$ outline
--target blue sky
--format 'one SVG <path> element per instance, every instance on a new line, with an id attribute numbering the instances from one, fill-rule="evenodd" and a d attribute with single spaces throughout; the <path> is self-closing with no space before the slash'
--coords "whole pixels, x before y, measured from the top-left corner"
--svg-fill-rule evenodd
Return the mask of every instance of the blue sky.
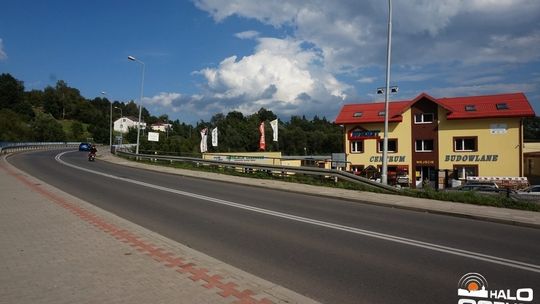
<path id="1" fill-rule="evenodd" d="M 170 118 L 192 123 L 200 119 L 209 119 L 212 115 L 237 110 L 249 115 L 262 107 L 272 110 L 286 121 L 292 115 L 325 116 L 333 121 L 342 104 L 379 101 L 383 98 L 374 92 L 385 83 L 387 2 L 379 0 L 290 0 L 271 0 L 115 1 L 20 1 L 3 1 L 0 12 L 0 73 L 9 73 L 24 83 L 27 90 L 44 88 L 61 80 L 78 89 L 87 98 L 99 97 L 104 90 L 111 99 L 123 101 L 138 100 L 140 92 L 141 65 L 126 59 L 129 54 L 144 62 L 146 67 L 143 104 L 154 115 L 168 114 Z M 524 91 L 536 112 L 540 111 L 540 0 L 393 0 L 394 10 L 391 85 L 398 85 L 401 91 L 391 99 L 405 100 L 424 92 L 436 97 L 482 95 Z"/>

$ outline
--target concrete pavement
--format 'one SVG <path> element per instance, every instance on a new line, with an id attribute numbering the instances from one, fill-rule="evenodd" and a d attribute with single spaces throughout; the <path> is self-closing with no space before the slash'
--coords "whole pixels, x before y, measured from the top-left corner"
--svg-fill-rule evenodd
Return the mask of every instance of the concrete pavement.
<path id="1" fill-rule="evenodd" d="M 285 191 L 289 191 L 314 195 L 364 202 L 392 207 L 470 218 L 488 221 L 536 228 L 540 228 L 540 212 L 536 212 L 459 203 L 434 200 L 388 194 L 384 194 L 351 190 L 316 186 L 272 180 L 266 180 L 215 173 L 156 166 L 124 159 L 110 153 L 104 146 L 98 154 L 98 159 L 122 165 L 180 175 L 243 184 L 253 186 L 270 188 Z"/>
<path id="2" fill-rule="evenodd" d="M 0 273 L 0 303 L 317 303 L 310 299 L 267 281 L 251 275 L 114 215 L 63 192 L 14 168 L 2 157 L 0 161 Z"/>

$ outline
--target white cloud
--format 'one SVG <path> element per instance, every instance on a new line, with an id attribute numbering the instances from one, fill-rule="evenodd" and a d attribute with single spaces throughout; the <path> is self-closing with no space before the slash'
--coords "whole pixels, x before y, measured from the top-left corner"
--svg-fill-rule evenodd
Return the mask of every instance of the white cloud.
<path id="1" fill-rule="evenodd" d="M 472 96 L 477 95 L 484 95 L 500 93 L 519 92 L 531 92 L 539 89 L 538 84 L 528 83 L 494 83 L 496 84 L 475 85 L 467 86 L 463 86 L 440 88 L 433 88 L 429 91 L 431 95 L 438 97 Z"/>
<path id="2" fill-rule="evenodd" d="M 302 48 L 301 42 L 290 39 L 258 38 L 259 43 L 253 55 L 238 58 L 234 56 L 225 59 L 215 68 L 207 68 L 200 71 L 206 80 L 206 96 L 229 103 L 224 107 L 233 110 L 237 110 L 247 113 L 255 111 L 262 107 L 273 109 L 286 109 L 297 110 L 307 100 L 328 101 L 336 98 L 344 99 L 349 86 L 342 84 L 331 74 L 327 72 L 318 63 L 321 55 L 315 50 Z"/>
<path id="3" fill-rule="evenodd" d="M 377 77 L 362 77 L 357 80 L 360 83 L 364 83 L 368 84 L 373 83 L 376 79 L 377 81 Z"/>
<path id="4" fill-rule="evenodd" d="M 250 31 L 246 31 L 238 33 L 235 34 L 236 37 L 240 39 L 253 39 L 258 37 L 259 36 L 259 32 L 251 30 Z"/>
<path id="5" fill-rule="evenodd" d="M 205 69 L 199 72 L 205 77 L 207 90 L 200 102 L 217 108 L 227 103 L 225 108 L 249 110 L 268 105 L 285 112 L 309 107 L 322 108 L 338 99 L 337 103 L 354 90 L 342 82 L 344 77 L 360 86 L 366 86 L 384 77 L 384 67 L 386 63 L 387 1 L 373 0 L 356 1 L 352 0 L 227 0 L 193 0 L 197 7 L 208 12 L 219 23 L 231 16 L 252 19 L 274 27 L 289 36 L 285 39 L 260 38 L 250 31 L 235 34 L 240 39 L 256 39 L 259 43 L 252 55 L 239 58 L 234 56 L 224 59 L 218 67 Z M 520 91 L 529 92 L 540 88 L 529 83 L 517 84 L 514 76 L 528 77 L 519 72 L 525 64 L 537 66 L 540 55 L 536 50 L 540 49 L 540 0 L 399 0 L 393 2 L 393 15 L 392 82 L 402 83 L 403 94 L 417 90 L 411 86 L 425 86 L 420 90 L 443 96 L 450 96 Z M 363 77 L 358 75 L 377 75 L 381 77 Z M 533 67 L 525 72 L 530 74 Z M 366 92 L 358 92 L 363 97 Z M 317 103 L 311 100 L 326 101 Z"/>
<path id="6" fill-rule="evenodd" d="M 3 40 L 0 37 L 0 60 L 4 60 L 7 59 L 7 55 L 5 51 L 4 50 Z"/>
<path id="7" fill-rule="evenodd" d="M 540 17 L 540 0 L 412 0 L 410 1 L 394 1 L 393 13 L 394 62 L 405 62 L 423 64 L 458 61 L 466 61 L 470 63 L 496 61 L 523 62 L 536 57 L 533 51 L 539 48 L 538 34 L 534 34 L 539 26 L 531 27 Z M 384 52 L 386 43 L 387 7 L 386 1 L 374 0 L 354 1 L 342 0 L 329 1 L 319 0 L 297 0 L 293 1 L 273 0 L 258 1 L 250 0 L 195 0 L 195 5 L 209 13 L 219 22 L 232 15 L 254 19 L 277 28 L 290 25 L 294 31 L 295 39 L 312 43 L 322 51 L 324 64 L 335 72 L 361 68 L 371 65 L 384 65 Z M 497 37 L 504 37 L 504 43 L 496 44 Z M 522 48 L 521 44 L 527 44 L 527 49 Z"/>
<path id="8" fill-rule="evenodd" d="M 178 93 L 170 93 L 162 92 L 157 95 L 152 97 L 147 97 L 143 98 L 143 103 L 147 104 L 148 105 L 156 105 L 164 107 L 168 107 L 172 105 L 174 100 L 176 100 L 182 97 L 182 95 Z"/>

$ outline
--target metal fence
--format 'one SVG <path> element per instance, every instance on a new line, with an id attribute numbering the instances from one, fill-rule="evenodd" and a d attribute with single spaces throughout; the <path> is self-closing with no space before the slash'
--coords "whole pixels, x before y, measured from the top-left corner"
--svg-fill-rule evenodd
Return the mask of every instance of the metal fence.
<path id="1" fill-rule="evenodd" d="M 117 155 L 133 159 L 137 159 L 153 161 L 163 161 L 171 163 L 178 162 L 190 163 L 198 165 L 204 165 L 221 167 L 246 172 L 262 171 L 277 175 L 300 174 L 315 176 L 320 176 L 332 178 L 350 182 L 391 192 L 399 192 L 400 190 L 391 186 L 385 185 L 369 179 L 365 178 L 343 171 L 332 169 L 328 169 L 313 167 L 305 167 L 286 166 L 250 163 L 235 162 L 211 160 L 207 160 L 199 158 L 187 157 L 171 156 L 144 154 L 137 154 L 123 150 L 115 150 Z"/>
<path id="2" fill-rule="evenodd" d="M 54 149 L 68 147 L 78 147 L 81 142 L 33 142 L 15 143 L 3 142 L 0 146 L 0 154 L 4 154 L 13 152 L 29 150 L 33 150 Z"/>

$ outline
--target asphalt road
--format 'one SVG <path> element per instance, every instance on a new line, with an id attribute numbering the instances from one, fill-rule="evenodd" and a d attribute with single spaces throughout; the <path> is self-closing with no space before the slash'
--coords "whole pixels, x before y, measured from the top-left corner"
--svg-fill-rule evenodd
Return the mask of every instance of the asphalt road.
<path id="1" fill-rule="evenodd" d="M 124 167 L 100 161 L 88 162 L 85 152 L 68 152 L 60 158 L 68 164 L 102 173 L 101 175 L 85 171 L 59 163 L 55 158 L 59 151 L 46 151 L 13 155 L 8 159 L 10 163 L 36 177 L 71 194 L 138 224 L 253 274 L 325 303 L 458 303 L 457 288 L 459 279 L 468 272 L 481 273 L 488 281 L 489 289 L 512 290 L 528 287 L 536 291 L 533 303 L 540 302 L 540 230 L 468 219 L 390 208 L 335 199 L 325 198 L 160 173 Z"/>

